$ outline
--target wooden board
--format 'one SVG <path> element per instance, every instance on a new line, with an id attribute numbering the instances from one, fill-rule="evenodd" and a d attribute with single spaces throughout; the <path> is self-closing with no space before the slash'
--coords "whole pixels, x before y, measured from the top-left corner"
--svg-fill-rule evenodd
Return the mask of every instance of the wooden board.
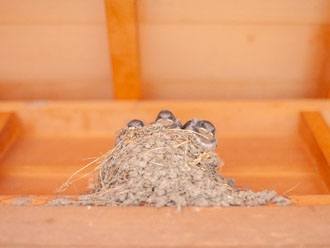
<path id="1" fill-rule="evenodd" d="M 8 247 L 84 247 L 88 246 L 99 247 L 230 247 L 326 247 L 330 246 L 330 206 L 296 207 L 266 207 L 244 208 L 186 208 L 179 214 L 172 208 L 163 208 L 159 209 L 140 207 L 123 208 L 87 207 L 7 207 L 0 207 L 0 245 Z"/>
<path id="2" fill-rule="evenodd" d="M 14 113 L 10 112 L 1 112 L 0 115 L 0 158 L 5 154 L 7 150 L 9 150 L 11 146 L 14 142 L 19 134 L 20 130 L 21 129 L 16 116 Z"/>
<path id="3" fill-rule="evenodd" d="M 141 98 L 140 73 L 138 43 L 138 35 L 136 11 L 136 0 L 105 0 L 106 6 L 108 30 L 109 39 L 111 54 L 114 93 L 115 99 L 137 99 Z"/>
<path id="4" fill-rule="evenodd" d="M 315 98 L 326 97 L 328 92 L 329 72 L 329 41 L 330 5 L 328 0 L 279 1 L 245 0 L 234 1 L 226 0 L 185 0 L 181 1 L 169 0 L 140 0 L 138 4 L 139 41 L 141 56 L 141 72 L 143 95 L 149 99 L 242 99 Z"/>
<path id="5" fill-rule="evenodd" d="M 325 98 L 329 93 L 329 40 L 330 5 L 328 0 L 276 0 L 266 1 L 258 0 L 220 1 L 208 0 L 141 0 L 137 1 L 131 0 L 108 1 L 100 0 L 33 0 L 29 1 L 11 0 L 0 0 L 0 99 L 4 100 L 69 99 L 112 99 L 114 94 L 117 98 L 137 98 L 141 95 L 145 99 L 242 99 Z M 110 30 L 110 45 L 107 36 L 107 26 Z M 106 12 L 110 18 L 107 24 Z M 112 56 L 113 65 L 109 65 Z"/>
<path id="6" fill-rule="evenodd" d="M 57 188 L 76 170 L 112 148 L 114 144 L 114 134 L 132 118 L 139 118 L 147 123 L 153 121 L 159 110 L 165 107 L 173 111 L 183 122 L 194 117 L 202 119 L 208 119 L 214 123 L 218 129 L 217 135 L 219 142 L 217 151 L 226 163 L 222 171 L 224 176 L 235 178 L 238 186 L 250 188 L 254 190 L 272 189 L 290 195 L 311 195 L 330 194 L 327 180 L 318 169 L 320 164 L 318 158 L 313 152 L 308 141 L 300 134 L 299 127 L 301 122 L 300 111 L 321 111 L 326 122 L 330 120 L 330 102 L 306 100 L 304 101 L 271 101 L 251 102 L 247 101 L 233 102 L 183 102 L 178 101 L 170 102 L 155 101 L 151 102 L 131 102 L 127 101 L 113 102 L 79 102 L 75 103 L 55 102 L 31 103 L 17 102 L 0 104 L 0 111 L 14 111 L 20 120 L 23 129 L 20 137 L 0 161 L 0 195 L 54 195 Z M 63 194 L 75 194 L 87 191 L 88 180 L 81 180 Z"/>
<path id="7" fill-rule="evenodd" d="M 191 247 L 266 247 L 330 247 L 330 196 L 326 177 L 319 171 L 320 166 L 326 169 L 327 162 L 319 163 L 320 152 L 327 158 L 328 151 L 326 126 L 330 121 L 330 101 L 304 100 L 300 101 L 211 101 L 207 102 L 189 101 L 142 101 L 138 102 L 126 101 L 109 102 L 105 101 L 93 102 L 41 102 L 37 103 L 17 102 L 0 103 L 0 112 L 15 112 L 22 127 L 21 135 L 0 160 L 0 246 L 48 247 L 80 247 L 87 246 L 102 247 L 106 246 L 119 247 L 145 246 L 150 247 L 170 246 Z M 112 148 L 114 141 L 114 133 L 132 118 L 139 118 L 147 123 L 153 121 L 159 110 L 164 108 L 170 109 L 183 121 L 193 117 L 210 120 L 218 127 L 217 137 L 219 141 L 218 153 L 225 160 L 224 175 L 234 177 L 237 181 L 237 185 L 255 190 L 273 189 L 292 198 L 295 206 L 283 207 L 274 206 L 246 208 L 242 207 L 214 208 L 188 207 L 177 213 L 175 208 L 123 207 L 53 207 L 41 206 L 60 194 L 54 192 L 71 174 L 92 159 Z M 87 192 L 88 180 L 81 180 L 63 194 L 72 195 Z M 15 200 L 30 198 L 29 206 L 10 206 Z M 307 139 L 305 134 L 309 134 L 315 139 Z M 311 113 L 302 118 L 301 112 Z M 323 114 L 315 118 L 314 112 Z M 299 129 L 304 123 L 305 131 Z M 319 150 L 318 154 L 314 153 L 314 149 Z"/>
<path id="8" fill-rule="evenodd" d="M 103 0 L 33 0 L 29 1 L 11 0 L 0 0 L 0 58 L 0 100 L 31 100 L 48 99 L 57 100 L 112 99 L 112 94 L 110 61 L 105 9 Z"/>
<path id="9" fill-rule="evenodd" d="M 328 190 L 330 190 L 330 130 L 327 124 L 319 112 L 303 112 L 301 116 L 301 124 L 300 129 L 305 140 L 308 144 L 314 156 L 317 160 L 318 167 L 317 168 L 318 174 L 320 174 L 324 182 L 327 186 Z"/>

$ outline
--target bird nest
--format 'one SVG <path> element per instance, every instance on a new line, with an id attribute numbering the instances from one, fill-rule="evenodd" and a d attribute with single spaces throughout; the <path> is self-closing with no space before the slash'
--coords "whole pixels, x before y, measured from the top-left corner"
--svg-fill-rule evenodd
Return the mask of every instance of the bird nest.
<path id="1" fill-rule="evenodd" d="M 223 163 L 216 153 L 205 148 L 198 141 L 202 134 L 189 130 L 167 128 L 161 125 L 155 124 L 147 127 L 125 128 L 117 135 L 116 147 L 96 161 L 97 184 L 90 194 L 80 195 L 77 200 L 56 200 L 48 203 L 51 205 L 96 205 L 119 206 L 138 206 L 145 205 L 158 207 L 167 206 L 205 206 L 255 206 L 273 203 L 280 205 L 290 204 L 290 200 L 277 194 L 273 191 L 252 192 L 251 190 L 242 190 L 235 187 L 233 179 L 223 178 L 220 173 Z M 62 190 L 74 182 L 73 178 L 77 172 L 63 185 Z"/>

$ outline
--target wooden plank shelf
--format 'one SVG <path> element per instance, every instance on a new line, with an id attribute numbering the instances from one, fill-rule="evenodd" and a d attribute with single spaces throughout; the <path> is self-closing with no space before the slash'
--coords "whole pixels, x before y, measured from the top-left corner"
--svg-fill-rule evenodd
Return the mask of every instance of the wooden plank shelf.
<path id="1" fill-rule="evenodd" d="M 317 161 L 318 167 L 317 165 L 318 172 L 323 178 L 324 182 L 330 192 L 330 130 L 327 124 L 319 112 L 303 112 L 301 115 L 301 125 L 300 127 L 301 133 L 305 140 L 308 144 L 313 154 Z"/>
<path id="2" fill-rule="evenodd" d="M 219 101 L 204 102 L 194 101 L 146 101 L 138 102 L 124 101 L 114 102 L 110 101 L 88 102 L 52 102 L 38 103 L 10 102 L 0 104 L 0 112 L 15 112 L 22 128 L 20 136 L 0 160 L 0 195 L 53 195 L 57 188 L 75 171 L 96 157 L 110 150 L 114 144 L 115 132 L 125 125 L 131 118 L 140 118 L 147 123 L 153 121 L 158 111 L 165 107 L 171 109 L 182 122 L 194 117 L 211 120 L 218 129 L 217 133 L 219 144 L 217 151 L 225 163 L 222 173 L 226 177 L 235 177 L 238 186 L 257 190 L 272 189 L 281 194 L 294 195 L 329 195 L 328 157 L 329 129 L 325 121 L 330 119 L 330 103 L 322 100 L 305 100 L 301 101 L 239 101 L 235 102 Z M 63 194 L 72 195 L 87 192 L 88 180 L 80 180 Z M 321 118 L 317 111 L 323 113 L 324 119 Z M 300 113 L 305 111 L 314 113 Z M 307 139 L 307 133 L 311 138 Z"/>
<path id="3" fill-rule="evenodd" d="M 329 178 L 327 174 L 329 143 L 330 102 L 322 100 L 294 100 L 270 101 L 135 101 L 55 102 L 6 102 L 0 104 L 0 113 L 14 113 L 21 129 L 20 134 L 0 159 L 0 246 L 81 246 L 92 244 L 97 247 L 109 246 L 157 246 L 166 240 L 168 245 L 185 247 L 194 244 L 198 246 L 239 247 L 261 247 L 265 245 L 284 247 L 303 244 L 314 248 L 317 244 L 330 245 L 329 235 L 325 235 L 326 230 L 330 230 L 330 197 L 328 184 Z M 249 208 L 239 207 L 217 208 L 204 208 L 190 207 L 184 208 L 181 214 L 176 213 L 174 208 L 126 207 L 55 207 L 43 206 L 47 201 L 60 195 L 55 191 L 71 174 L 94 158 L 106 152 L 114 146 L 114 134 L 132 118 L 139 118 L 147 123 L 153 121 L 159 110 L 164 108 L 172 110 L 178 118 L 184 121 L 194 117 L 211 120 L 216 126 L 219 143 L 217 151 L 226 164 L 221 172 L 226 177 L 235 177 L 237 186 L 258 191 L 266 189 L 275 190 L 292 198 L 294 206 L 284 207 L 272 206 Z M 66 196 L 74 196 L 88 191 L 88 178 L 76 183 L 66 191 L 60 193 Z M 29 198 L 31 202 L 26 206 L 11 206 L 15 200 Z M 13 127 L 10 115 L 4 123 Z M 41 233 L 39 240 L 33 236 L 34 232 Z"/>
<path id="4" fill-rule="evenodd" d="M 7 247 L 84 247 L 89 246 L 100 247 L 232 247 L 256 248 L 261 247 L 328 247 L 330 243 L 329 229 L 330 225 L 330 215 L 329 206 L 287 207 L 224 208 L 184 208 L 179 215 L 174 208 L 163 208 L 159 209 L 144 207 L 116 208 L 112 207 L 23 207 L 3 206 L 0 212 L 0 231 L 1 235 L 0 244 Z"/>
<path id="5" fill-rule="evenodd" d="M 2 112 L 4 113 L 0 113 L 0 159 L 14 142 L 16 139 L 19 133 L 20 129 L 17 118 L 15 114 L 11 112 Z"/>

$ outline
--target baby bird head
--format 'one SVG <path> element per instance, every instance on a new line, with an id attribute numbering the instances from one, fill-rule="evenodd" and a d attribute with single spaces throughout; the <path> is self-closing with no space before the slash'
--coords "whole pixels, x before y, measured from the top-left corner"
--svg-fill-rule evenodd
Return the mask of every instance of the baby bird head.
<path id="1" fill-rule="evenodd" d="M 135 120 L 131 120 L 127 125 L 127 128 L 133 128 L 140 127 L 144 127 L 144 123 L 140 120 L 134 119 Z"/>
<path id="2" fill-rule="evenodd" d="M 194 131 L 198 132 L 198 133 L 207 135 L 208 134 L 212 134 L 212 136 L 215 136 L 215 131 L 216 131 L 215 127 L 211 122 L 206 120 L 201 120 L 203 121 L 198 121 L 194 128 Z"/>
<path id="3" fill-rule="evenodd" d="M 155 121 L 158 123 L 160 123 L 164 125 L 165 126 L 173 125 L 175 123 L 176 119 L 174 115 L 171 111 L 166 110 L 162 110 L 162 112 L 161 110 L 157 116 Z"/>

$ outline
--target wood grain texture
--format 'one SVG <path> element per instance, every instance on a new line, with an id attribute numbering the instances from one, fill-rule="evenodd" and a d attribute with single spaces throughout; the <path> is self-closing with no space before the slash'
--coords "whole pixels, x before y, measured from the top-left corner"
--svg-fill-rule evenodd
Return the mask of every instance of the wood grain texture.
<path id="1" fill-rule="evenodd" d="M 48 0 L 42 1 L 38 0 L 24 1 L 15 0 L 11 1 L 5 0 L 0 0 L 0 92 L 0 100 L 30 100 L 49 99 L 58 100 L 107 99 L 112 99 L 110 60 L 107 33 L 104 0 L 75 0 L 61 1 Z"/>
<path id="2" fill-rule="evenodd" d="M 48 247 L 83 247 L 87 246 L 100 247 L 215 247 L 323 247 L 330 246 L 330 238 L 328 230 L 330 229 L 330 206 L 288 207 L 223 208 L 183 208 L 182 212 L 178 214 L 174 208 L 162 208 L 132 207 L 128 208 L 116 207 L 32 207 L 22 207 L 0 206 L 0 245 L 8 247 L 15 246 L 33 247 L 37 246 Z"/>
<path id="3" fill-rule="evenodd" d="M 238 24 L 247 24 L 247 23 L 295 25 L 321 25 L 330 23 L 330 2 L 327 0 L 292 0 L 289 2 L 285 0 L 271 0 L 267 1 L 259 0 L 239 0 L 235 1 L 227 0 L 182 0 L 178 1 L 174 0 L 138 0 L 139 22 L 144 23 L 148 23 L 156 25 L 173 24 L 177 25 L 182 24 L 205 24 L 214 25 L 215 23 Z"/>
<path id="4" fill-rule="evenodd" d="M 327 97 L 330 98 L 330 26 L 328 26 L 326 30 L 326 37 L 325 44 L 324 44 L 326 49 L 325 54 L 326 54 L 326 58 L 325 58 L 322 72 L 323 76 L 322 79 L 324 87 L 327 91 L 328 93 Z"/>
<path id="5" fill-rule="evenodd" d="M 112 69 L 114 93 L 115 99 L 137 99 L 141 98 L 141 88 L 140 81 L 139 62 L 138 39 L 136 8 L 136 0 L 105 0 L 110 48 L 110 52 L 112 64 Z"/>
<path id="6" fill-rule="evenodd" d="M 141 23 L 139 27 L 140 36 L 141 68 L 141 77 L 143 96 L 148 99 L 262 99 L 315 98 L 326 97 L 327 93 L 324 86 L 324 67 L 327 56 L 325 44 L 327 40 L 326 28 L 315 25 L 286 25 L 276 24 L 270 25 L 244 23 L 240 24 L 214 23 L 177 22 L 160 24 L 148 23 Z"/>
<path id="7" fill-rule="evenodd" d="M 318 205 L 318 206 L 322 205 L 326 205 L 330 206 L 330 196 L 329 194 L 327 195 L 294 195 L 290 196 L 290 199 L 292 199 L 294 205 L 301 206 L 309 206 Z"/>
<path id="8" fill-rule="evenodd" d="M 21 25 L 25 26 L 28 25 L 40 25 L 44 26 L 59 25 L 105 25 L 104 0 L 31 0 L 27 1 L 15 0 L 0 0 L 0 25 L 18 26 Z"/>
<path id="9" fill-rule="evenodd" d="M 19 134 L 20 128 L 16 115 L 14 113 L 8 112 L 9 113 L 0 112 L 0 158 L 2 158 L 5 153 L 10 147 L 14 142 Z"/>
<path id="10" fill-rule="evenodd" d="M 272 99 L 295 98 L 325 98 L 327 94 L 324 77 L 325 62 L 328 56 L 326 52 L 327 48 L 330 18 L 330 2 L 326 0 L 283 1 L 241 0 L 235 2 L 226 0 L 215 1 L 211 0 L 185 0 L 181 1 L 169 0 L 142 0 L 137 3 L 140 38 L 141 64 L 141 72 L 143 96 L 148 99 Z"/>
<path id="11" fill-rule="evenodd" d="M 58 138 L 74 137 L 79 138 L 113 138 L 115 132 L 127 124 L 132 118 L 140 118 L 146 123 L 153 122 L 160 109 L 170 109 L 182 123 L 194 117 L 211 120 L 218 129 L 217 133 L 220 137 L 238 137 L 242 138 L 257 137 L 279 137 L 294 135 L 298 135 L 298 126 L 300 119 L 299 111 L 321 111 L 330 122 L 330 102 L 322 100 L 308 100 L 271 100 L 265 101 L 261 100 L 217 101 L 197 101 L 191 100 L 167 101 L 163 100 L 153 101 L 71 101 L 38 101 L 34 102 L 14 101 L 1 102 L 0 111 L 5 112 L 15 111 L 25 128 L 25 135 L 32 138 L 41 137 L 47 138 L 56 136 Z"/>
<path id="12" fill-rule="evenodd" d="M 313 154 L 318 163 L 318 167 L 319 172 L 328 188 L 330 191 L 330 131 L 329 127 L 319 112 L 303 112 L 301 115 L 301 123 L 300 128 L 302 135 L 307 143 Z"/>
<path id="13" fill-rule="evenodd" d="M 2 59 L 0 61 L 0 100 L 29 100 L 40 99 L 65 100 L 100 99 L 112 99 L 111 76 L 109 72 L 110 62 L 108 51 L 108 46 L 105 22 L 103 25 L 55 24 L 53 25 L 44 23 L 44 25 L 0 25 L 0 55 Z"/>
<path id="14" fill-rule="evenodd" d="M 116 13 L 108 12 L 119 16 L 108 20 L 118 32 L 111 38 L 115 41 L 113 50 L 117 52 L 113 57 L 117 64 L 113 70 L 123 76 L 116 76 L 123 94 L 140 94 L 145 99 L 252 99 L 315 98 L 326 97 L 329 81 L 329 0 L 280 1 L 242 0 L 233 2 L 228 0 L 195 0 L 189 1 L 157 0 L 138 0 L 136 9 L 132 0 L 111 2 L 122 10 Z M 107 99 L 113 98 L 111 69 L 105 5 L 105 0 L 34 0 L 28 1 L 12 0 L 0 0 L 0 100 L 23 100 L 46 99 L 60 100 Z"/>

